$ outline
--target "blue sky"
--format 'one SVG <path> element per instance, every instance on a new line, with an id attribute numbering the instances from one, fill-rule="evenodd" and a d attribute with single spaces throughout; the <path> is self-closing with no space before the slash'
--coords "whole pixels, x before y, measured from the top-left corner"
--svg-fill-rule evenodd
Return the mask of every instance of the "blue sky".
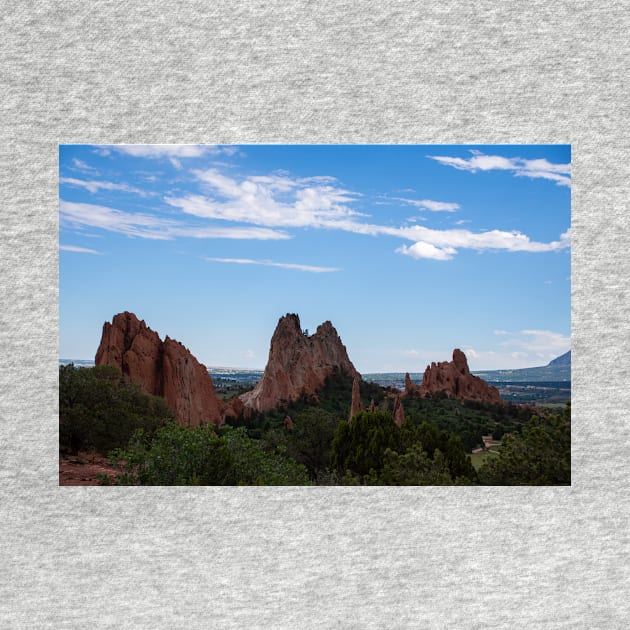
<path id="1" fill-rule="evenodd" d="M 271 335 L 279 317 L 290 311 L 299 313 L 303 327 L 313 333 L 322 321 L 332 320 L 359 372 L 422 371 L 430 361 L 450 360 L 453 347 L 464 349 L 473 370 L 539 366 L 570 349 L 570 145 L 61 145 L 60 150 L 60 358 L 93 359 L 104 323 L 123 310 L 133 311 L 154 330 L 182 342 L 205 365 L 262 368 L 266 363 Z"/>

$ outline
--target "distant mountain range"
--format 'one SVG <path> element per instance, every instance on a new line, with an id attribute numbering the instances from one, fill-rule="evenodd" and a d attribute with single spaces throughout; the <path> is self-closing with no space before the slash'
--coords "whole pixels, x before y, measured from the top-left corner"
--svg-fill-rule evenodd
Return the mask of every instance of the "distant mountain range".
<path id="1" fill-rule="evenodd" d="M 474 374 L 489 382 L 499 383 L 502 382 L 550 382 L 571 381 L 571 351 L 568 352 L 554 359 L 546 366 L 508 370 L 480 371 L 475 371 Z"/>
<path id="2" fill-rule="evenodd" d="M 511 382 L 515 383 L 524 382 L 571 382 L 571 351 L 568 352 L 552 360 L 545 366 L 507 370 L 473 371 L 472 373 L 491 383 Z M 214 380 L 233 380 L 247 384 L 255 384 L 262 375 L 262 370 L 242 368 L 209 367 L 208 371 Z M 380 373 L 376 374 L 363 374 L 363 377 L 367 380 L 404 389 L 404 373 Z M 71 362 L 78 366 L 90 367 L 94 365 L 94 360 L 78 360 L 60 359 L 59 363 L 63 365 Z M 413 382 L 418 382 L 422 380 L 423 372 L 409 374 Z"/>
<path id="3" fill-rule="evenodd" d="M 571 350 L 562 355 L 552 360 L 547 366 L 571 366 Z"/>

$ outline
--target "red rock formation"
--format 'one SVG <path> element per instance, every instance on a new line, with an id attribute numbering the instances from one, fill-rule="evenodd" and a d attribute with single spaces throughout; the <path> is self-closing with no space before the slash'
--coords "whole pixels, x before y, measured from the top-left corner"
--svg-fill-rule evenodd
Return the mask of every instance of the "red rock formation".
<path id="1" fill-rule="evenodd" d="M 432 363 L 424 372 L 422 383 L 418 386 L 412 385 L 413 390 L 418 392 L 423 396 L 440 392 L 445 392 L 448 397 L 465 400 L 474 400 L 482 402 L 499 404 L 503 402 L 496 387 L 490 386 L 482 379 L 470 373 L 465 354 L 456 348 L 453 352 L 453 360 L 449 362 Z"/>
<path id="2" fill-rule="evenodd" d="M 405 420 L 405 415 L 403 405 L 400 396 L 396 396 L 393 409 L 393 419 L 396 425 L 400 428 L 403 424 Z"/>
<path id="3" fill-rule="evenodd" d="M 224 402 L 223 415 L 223 421 L 228 418 L 238 418 L 244 415 L 244 406 L 241 400 L 237 397 L 234 397 L 229 400 Z"/>
<path id="4" fill-rule="evenodd" d="M 287 415 L 284 419 L 284 427 L 286 430 L 290 430 L 294 429 L 294 423 L 289 415 Z"/>
<path id="5" fill-rule="evenodd" d="M 315 334 L 308 336 L 302 332 L 299 317 L 294 314 L 288 314 L 280 319 L 271 340 L 269 357 L 263 376 L 252 391 L 243 394 L 241 398 L 246 408 L 256 411 L 266 411 L 286 402 L 293 401 L 304 395 L 313 395 L 323 386 L 327 378 L 338 372 L 346 373 L 351 377 L 360 376 L 349 359 L 346 349 L 331 322 L 327 321 L 319 326 Z"/>
<path id="6" fill-rule="evenodd" d="M 205 367 L 180 343 L 167 337 L 163 343 L 158 334 L 149 328 L 132 313 L 125 312 L 115 315 L 111 324 L 107 321 L 103 327 L 102 337 L 95 359 L 96 365 L 108 365 L 116 367 L 134 383 L 150 394 L 163 397 L 174 413 L 180 424 L 195 425 L 210 423 L 222 424 L 222 405 L 215 392 L 212 380 Z"/>
<path id="7" fill-rule="evenodd" d="M 348 421 L 350 422 L 354 416 L 358 413 L 363 410 L 363 405 L 361 401 L 360 394 L 360 378 L 358 375 L 353 378 L 352 393 L 351 406 Z"/>
<path id="8" fill-rule="evenodd" d="M 416 387 L 411 380 L 408 371 L 405 375 L 405 393 L 408 394 L 416 389 Z"/>

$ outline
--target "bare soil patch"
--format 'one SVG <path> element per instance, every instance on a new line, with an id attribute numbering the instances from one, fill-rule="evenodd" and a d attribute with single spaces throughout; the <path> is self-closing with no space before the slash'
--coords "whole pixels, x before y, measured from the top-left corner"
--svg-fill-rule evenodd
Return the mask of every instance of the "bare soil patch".
<path id="1" fill-rule="evenodd" d="M 59 458 L 59 486 L 94 486 L 99 485 L 99 474 L 107 475 L 112 481 L 117 476 L 118 471 L 111 467 L 106 457 L 95 455 L 81 453 L 75 456 Z"/>

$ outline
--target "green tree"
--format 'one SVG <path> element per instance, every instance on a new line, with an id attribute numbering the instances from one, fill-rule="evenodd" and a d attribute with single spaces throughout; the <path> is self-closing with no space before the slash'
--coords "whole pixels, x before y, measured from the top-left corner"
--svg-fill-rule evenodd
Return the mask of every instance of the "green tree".
<path id="1" fill-rule="evenodd" d="M 170 423 L 158 430 L 152 440 L 140 430 L 134 435 L 126 449 L 117 449 L 110 453 L 110 459 L 117 464 L 121 472 L 118 478 L 119 485 L 305 485 L 309 483 L 307 471 L 303 466 L 279 454 L 265 452 L 261 442 L 248 437 L 245 428 L 234 429 L 226 428 L 218 434 L 213 425 L 186 427 Z"/>
<path id="2" fill-rule="evenodd" d="M 499 456 L 487 459 L 478 471 L 480 481 L 487 485 L 567 485 L 571 483 L 570 466 L 570 411 L 566 411 L 564 415 L 553 415 L 548 418 L 533 416 L 528 424 L 523 427 L 521 436 L 515 433 L 506 434 L 499 449 Z"/>
<path id="3" fill-rule="evenodd" d="M 115 368 L 107 366 L 99 366 L 92 368 L 78 368 L 71 364 L 59 368 L 59 417 L 60 451 L 76 453 L 80 450 L 95 450 L 104 454 L 113 448 L 125 446 L 136 429 L 143 428 L 147 433 L 152 433 L 167 420 L 174 417 L 162 398 L 147 395 L 136 386 L 126 382 L 119 371 Z"/>
<path id="4" fill-rule="evenodd" d="M 384 455 L 384 463 L 382 472 L 377 478 L 370 481 L 379 485 L 452 485 L 452 480 L 445 458 L 439 450 L 435 452 L 433 460 L 427 454 L 419 443 L 415 443 L 402 455 L 388 448 Z"/>
<path id="5" fill-rule="evenodd" d="M 333 452 L 332 465 L 342 474 L 347 471 L 363 477 L 369 474 L 372 469 L 378 474 L 382 470 L 384 454 L 388 448 L 396 451 L 400 449 L 401 439 L 399 428 L 395 424 L 390 413 L 381 411 L 367 412 L 363 411 L 356 415 L 350 423 L 343 421 L 338 424 L 333 442 Z"/>
<path id="6" fill-rule="evenodd" d="M 333 441 L 338 421 L 335 415 L 318 408 L 307 408 L 295 418 L 293 429 L 286 432 L 287 454 L 306 467 L 312 480 L 316 480 L 323 475 L 327 475 L 331 467 L 332 459 Z"/>

